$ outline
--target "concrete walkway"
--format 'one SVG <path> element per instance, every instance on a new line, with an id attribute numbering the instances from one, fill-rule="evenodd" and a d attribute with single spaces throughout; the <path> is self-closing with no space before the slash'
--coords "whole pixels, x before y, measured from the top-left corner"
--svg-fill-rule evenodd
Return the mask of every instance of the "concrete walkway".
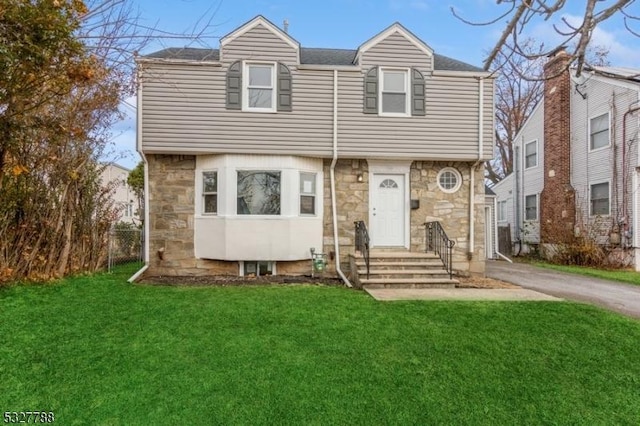
<path id="1" fill-rule="evenodd" d="M 488 277 L 512 283 L 523 287 L 550 295 L 567 299 L 594 304 L 636 318 L 640 318 L 640 286 L 629 285 L 580 275 L 559 272 L 526 264 L 516 263 L 511 264 L 501 261 L 486 261 L 486 273 Z"/>
<path id="2" fill-rule="evenodd" d="M 369 289 L 365 287 L 365 291 L 377 300 L 383 301 L 404 300 L 454 300 L 477 301 L 557 301 L 562 299 L 527 289 L 487 289 L 465 288 L 443 289 L 395 289 L 391 288 Z"/>

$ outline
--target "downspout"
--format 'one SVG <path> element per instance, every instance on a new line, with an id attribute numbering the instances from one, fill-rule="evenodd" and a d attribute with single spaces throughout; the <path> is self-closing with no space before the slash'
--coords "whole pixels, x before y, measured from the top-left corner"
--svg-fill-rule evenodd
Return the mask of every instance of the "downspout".
<path id="1" fill-rule="evenodd" d="M 483 121 L 484 107 L 483 103 L 484 99 L 484 77 L 478 77 L 479 87 L 479 96 L 478 137 L 478 159 L 470 168 L 470 184 L 469 215 L 470 219 L 469 228 L 469 236 L 467 256 L 468 260 L 472 260 L 474 252 L 475 238 L 475 173 L 475 168 L 484 161 L 482 161 L 484 145 L 483 136 Z"/>
<path id="2" fill-rule="evenodd" d="M 623 212 L 625 219 L 624 223 L 625 239 L 628 233 L 629 227 L 629 221 L 627 217 L 627 209 L 628 209 L 626 192 L 627 190 L 627 172 L 628 170 L 626 156 L 626 146 L 627 142 L 626 129 L 626 125 L 628 116 L 640 110 L 640 106 L 636 106 L 630 108 L 624 113 L 622 123 L 622 192 L 622 196 Z M 636 194 L 635 187 L 633 193 Z"/>
<path id="3" fill-rule="evenodd" d="M 142 150 L 142 92 L 142 80 L 140 71 L 138 69 L 137 76 L 138 90 L 136 102 L 136 149 L 143 161 L 144 165 L 144 229 L 143 233 L 144 239 L 144 266 L 129 278 L 128 282 L 133 283 L 148 269 L 149 265 L 149 172 L 147 159 Z"/>
<path id="4" fill-rule="evenodd" d="M 495 248 L 494 250 L 497 255 L 504 260 L 508 261 L 509 263 L 513 263 L 513 261 L 498 251 L 499 246 L 498 248 L 498 226 L 497 221 L 494 221 L 494 228 L 495 238 L 494 240 Z M 494 215 L 498 214 L 497 213 L 497 198 L 494 198 Z"/>
<path id="5" fill-rule="evenodd" d="M 336 271 L 347 287 L 352 287 L 352 285 L 341 269 L 340 262 L 340 251 L 338 235 L 337 208 L 336 201 L 335 178 L 335 168 L 338 158 L 338 84 L 338 70 L 334 68 L 333 73 L 333 130 L 333 156 L 330 168 L 330 177 L 331 197 L 332 209 L 333 231 L 334 245 L 336 264 Z"/>

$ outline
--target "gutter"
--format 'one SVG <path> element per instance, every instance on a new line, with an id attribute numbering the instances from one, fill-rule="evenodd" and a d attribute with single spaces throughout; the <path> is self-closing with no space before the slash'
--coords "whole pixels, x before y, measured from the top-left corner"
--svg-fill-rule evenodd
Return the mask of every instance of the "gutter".
<path id="1" fill-rule="evenodd" d="M 333 155 L 330 167 L 330 184 L 332 208 L 333 234 L 336 265 L 336 271 L 347 287 L 352 287 L 352 285 L 341 269 L 340 262 L 340 251 L 338 235 L 337 209 L 336 200 L 335 177 L 335 168 L 338 158 L 338 134 L 337 130 L 338 109 L 338 69 L 333 69 L 333 83 L 334 87 L 333 94 Z"/>
<path id="2" fill-rule="evenodd" d="M 127 280 L 128 282 L 133 283 L 149 268 L 149 245 L 150 247 L 149 237 L 149 171 L 147 159 L 142 149 L 142 128 L 141 124 L 142 120 L 142 79 L 139 69 L 137 74 L 138 80 L 138 90 L 136 104 L 136 150 L 140 155 L 144 163 L 144 228 L 143 232 L 144 238 L 144 259 L 145 265 Z"/>

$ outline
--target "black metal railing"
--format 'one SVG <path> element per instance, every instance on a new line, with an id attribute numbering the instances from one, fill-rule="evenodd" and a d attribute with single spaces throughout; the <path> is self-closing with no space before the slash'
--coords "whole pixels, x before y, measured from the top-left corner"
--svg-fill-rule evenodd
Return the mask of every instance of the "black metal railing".
<path id="1" fill-rule="evenodd" d="M 365 262 L 367 275 L 367 279 L 369 278 L 370 266 L 369 245 L 370 241 L 367 229 L 365 223 L 361 221 L 354 222 L 355 226 L 355 250 L 361 253 Z"/>
<path id="2" fill-rule="evenodd" d="M 447 272 L 449 273 L 450 279 L 452 279 L 453 271 L 453 248 L 456 242 L 448 238 L 440 222 L 434 221 L 425 223 L 426 235 L 426 242 L 425 251 L 428 252 L 432 251 L 439 256 L 443 263 Z"/>

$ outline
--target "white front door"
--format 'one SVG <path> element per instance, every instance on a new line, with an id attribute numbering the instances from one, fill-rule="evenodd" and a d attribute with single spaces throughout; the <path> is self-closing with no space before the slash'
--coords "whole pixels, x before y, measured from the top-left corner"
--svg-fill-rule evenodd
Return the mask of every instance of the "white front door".
<path id="1" fill-rule="evenodd" d="M 399 174 L 374 174 L 372 193 L 372 207 L 371 205 L 372 224 L 371 235 L 373 246 L 405 246 L 405 175 Z"/>

